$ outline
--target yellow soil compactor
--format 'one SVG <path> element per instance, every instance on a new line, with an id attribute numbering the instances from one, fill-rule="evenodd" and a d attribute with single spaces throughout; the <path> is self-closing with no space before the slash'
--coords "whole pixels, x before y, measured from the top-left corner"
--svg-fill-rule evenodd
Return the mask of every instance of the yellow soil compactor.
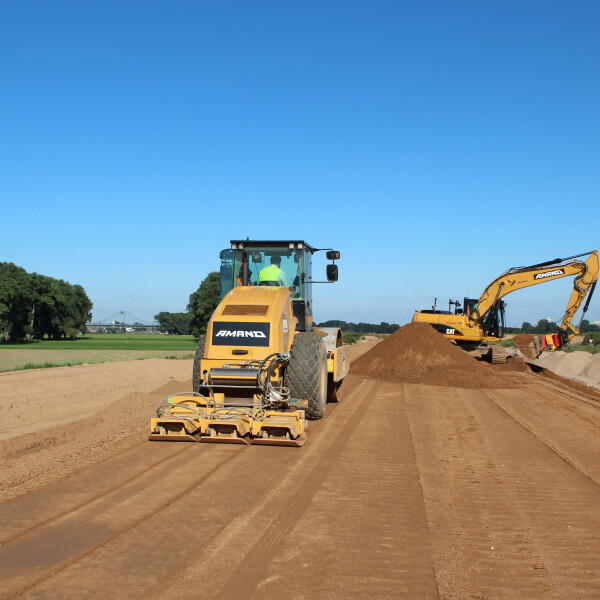
<path id="1" fill-rule="evenodd" d="M 342 344 L 341 330 L 313 327 L 312 284 L 337 281 L 339 252 L 327 249 L 327 281 L 312 281 L 311 256 L 319 250 L 302 241 L 246 241 L 232 240 L 230 249 L 221 251 L 221 301 L 208 324 L 206 336 L 200 339 L 193 364 L 193 392 L 176 394 L 161 401 L 155 418 L 151 419 L 150 440 L 188 441 L 301 446 L 306 440 L 307 419 L 318 419 L 323 416 L 327 402 L 340 400 L 341 383 L 349 368 L 348 348 Z"/>

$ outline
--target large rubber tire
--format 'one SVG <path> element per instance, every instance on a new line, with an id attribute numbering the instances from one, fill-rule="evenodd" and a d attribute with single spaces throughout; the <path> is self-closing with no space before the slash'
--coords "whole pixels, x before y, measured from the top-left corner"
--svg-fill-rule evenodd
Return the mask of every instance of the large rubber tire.
<path id="1" fill-rule="evenodd" d="M 201 377 L 200 366 L 200 362 L 204 355 L 205 345 L 205 337 L 200 337 L 194 359 L 193 368 L 193 391 L 199 394 L 200 390 Z"/>
<path id="2" fill-rule="evenodd" d="M 315 420 L 321 418 L 324 414 L 327 401 L 327 374 L 326 351 L 324 343 L 321 337 L 314 333 L 299 333 L 295 335 L 292 347 L 292 354 L 286 369 L 285 384 L 289 389 L 292 398 L 305 400 L 309 403 L 306 412 L 307 418 Z"/>

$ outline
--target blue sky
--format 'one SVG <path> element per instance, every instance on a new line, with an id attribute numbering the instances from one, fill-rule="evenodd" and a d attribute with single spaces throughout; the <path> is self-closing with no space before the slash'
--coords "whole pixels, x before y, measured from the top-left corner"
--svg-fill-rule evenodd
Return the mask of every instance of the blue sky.
<path id="1" fill-rule="evenodd" d="M 148 320 L 161 310 L 180 311 L 208 272 L 218 268 L 218 252 L 234 238 L 304 239 L 314 246 L 340 249 L 340 282 L 315 288 L 316 319 L 406 323 L 415 309 L 466 295 L 478 296 L 486 284 L 506 269 L 598 248 L 600 103 L 600 4 L 592 2 L 297 2 L 22 2 L 3 2 L 0 23 L 0 259 L 86 287 L 97 320 L 121 309 Z M 510 325 L 561 315 L 572 283 L 565 280 L 507 296 Z M 600 320 L 600 298 L 593 298 L 588 318 Z"/>

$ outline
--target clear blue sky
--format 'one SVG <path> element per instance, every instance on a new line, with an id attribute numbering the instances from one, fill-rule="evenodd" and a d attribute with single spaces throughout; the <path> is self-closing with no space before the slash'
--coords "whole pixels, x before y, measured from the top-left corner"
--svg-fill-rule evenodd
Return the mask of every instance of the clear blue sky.
<path id="1" fill-rule="evenodd" d="M 218 253 L 233 238 L 293 238 L 341 250 L 340 282 L 315 289 L 316 318 L 407 323 L 415 309 L 481 292 L 488 282 L 507 268 L 590 250 L 599 246 L 600 6 L 597 2 L 193 2 L 145 2 L 89 2 L 33 1 L 3 2 L 0 24 L 0 259 L 84 286 L 93 302 L 97 320 L 121 309 L 148 320 L 161 310 L 181 311 L 207 272 L 218 269 Z M 562 314 L 571 282 L 564 281 L 508 296 L 508 324 Z M 592 302 L 588 317 L 600 320 L 600 294 Z"/>

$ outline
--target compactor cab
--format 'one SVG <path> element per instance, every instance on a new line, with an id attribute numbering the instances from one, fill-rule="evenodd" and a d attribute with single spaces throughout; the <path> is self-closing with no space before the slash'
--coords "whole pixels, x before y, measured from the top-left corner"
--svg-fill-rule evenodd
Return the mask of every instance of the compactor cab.
<path id="1" fill-rule="evenodd" d="M 313 281 L 311 269 L 311 256 L 319 250 L 302 241 L 271 241 L 231 240 L 231 247 L 221 252 L 221 301 L 208 324 L 206 336 L 200 339 L 193 366 L 193 393 L 170 397 L 160 404 L 156 418 L 152 419 L 150 439 L 254 443 L 300 446 L 305 442 L 306 418 L 317 419 L 323 416 L 327 401 L 339 401 L 341 383 L 349 368 L 347 349 L 342 343 L 341 332 L 336 328 L 318 328 L 313 326 L 312 284 L 337 281 L 338 275 L 336 260 L 340 258 L 340 252 L 327 249 L 326 281 Z"/>
<path id="2" fill-rule="evenodd" d="M 236 286 L 259 286 L 268 284 L 259 281 L 261 270 L 271 266 L 274 258 L 279 260 L 279 267 L 283 272 L 285 277 L 280 283 L 289 287 L 293 309 L 293 313 L 297 320 L 296 330 L 301 332 L 312 331 L 313 325 L 312 289 L 313 283 L 311 261 L 313 253 L 320 251 L 302 241 L 244 241 L 231 240 L 231 248 L 220 252 L 221 264 L 221 300 Z M 336 282 L 338 277 L 337 266 L 334 261 L 341 255 L 337 251 L 329 250 L 326 257 L 333 262 L 328 265 L 326 274 L 328 282 Z"/>

